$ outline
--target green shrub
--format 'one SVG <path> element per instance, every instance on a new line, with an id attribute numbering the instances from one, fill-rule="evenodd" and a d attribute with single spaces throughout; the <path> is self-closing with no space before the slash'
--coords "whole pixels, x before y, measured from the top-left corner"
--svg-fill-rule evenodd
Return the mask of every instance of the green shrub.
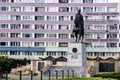
<path id="1" fill-rule="evenodd" d="M 37 76 L 38 76 L 38 73 L 35 73 L 32 75 Z"/>
<path id="2" fill-rule="evenodd" d="M 111 78 L 120 80 L 120 73 L 107 73 L 105 74 L 99 74 L 94 76 L 94 77 L 98 77 L 107 78 Z"/>

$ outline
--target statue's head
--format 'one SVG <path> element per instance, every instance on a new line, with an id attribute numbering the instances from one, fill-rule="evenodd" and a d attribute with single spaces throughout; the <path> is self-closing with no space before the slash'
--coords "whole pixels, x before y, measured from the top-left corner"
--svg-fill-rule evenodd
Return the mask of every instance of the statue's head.
<path id="1" fill-rule="evenodd" d="M 78 11 L 79 14 L 81 12 L 81 8 L 79 8 Z"/>

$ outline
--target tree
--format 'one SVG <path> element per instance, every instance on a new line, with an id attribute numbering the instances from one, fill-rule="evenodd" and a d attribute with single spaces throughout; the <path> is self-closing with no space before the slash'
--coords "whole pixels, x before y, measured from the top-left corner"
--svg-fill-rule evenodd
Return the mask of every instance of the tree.
<path id="1" fill-rule="evenodd" d="M 0 77 L 3 77 L 3 73 L 6 71 L 8 71 L 8 73 L 11 69 L 12 59 L 11 59 L 6 56 L 0 56 Z"/>

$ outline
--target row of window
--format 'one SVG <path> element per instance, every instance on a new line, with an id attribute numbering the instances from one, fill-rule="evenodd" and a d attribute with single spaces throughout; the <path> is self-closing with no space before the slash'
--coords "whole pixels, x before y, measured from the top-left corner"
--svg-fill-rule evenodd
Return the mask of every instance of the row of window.
<path id="1" fill-rule="evenodd" d="M 68 43 L 66 42 L 45 42 L 47 43 L 43 42 L 32 42 L 34 43 L 30 42 L 10 42 L 9 46 L 16 46 L 27 47 L 31 46 L 38 47 L 68 47 Z M 96 42 L 92 43 L 86 43 L 86 47 L 100 48 L 103 48 L 108 47 L 106 48 L 112 47 L 110 48 L 114 47 L 115 48 L 116 47 L 120 47 L 120 42 L 119 44 L 115 43 L 107 43 L 99 42 Z M 8 42 L 0 42 L 0 46 L 8 46 Z"/>
<path id="2" fill-rule="evenodd" d="M 33 55 L 36 56 L 65 56 L 68 54 L 65 52 L 44 52 L 38 51 L 34 52 L 24 51 L 26 52 L 14 51 L 9 51 L 11 52 L 6 51 L 2 51 L 1 50 L 0 55 L 8 55 L 8 52 L 10 56 L 11 54 L 11 56 L 14 55 L 18 56 L 16 55 L 30 56 L 28 55 L 33 56 Z M 98 56 L 105 57 L 109 56 L 113 57 L 118 55 L 120 53 L 116 53 L 102 52 L 87 52 L 87 56 L 90 57 Z"/>
<path id="3" fill-rule="evenodd" d="M 112 57 L 117 56 L 119 54 L 120 54 L 120 53 L 117 54 L 118 53 L 114 53 L 110 52 L 112 53 L 106 52 L 87 52 L 87 56 L 90 57 L 98 56 L 105 57 L 109 57 L 107 56 Z"/>
<path id="4" fill-rule="evenodd" d="M 43 42 L 34 42 L 33 45 L 36 47 L 68 47 L 68 43 L 66 42 L 60 42 L 59 41 L 58 46 L 56 42 L 45 42 L 47 43 Z M 32 46 L 32 43 L 33 42 L 10 42 L 10 46 L 20 46 L 25 47 Z M 0 46 L 8 46 L 8 42 L 0 42 Z"/>
<path id="5" fill-rule="evenodd" d="M 79 7 L 51 7 L 53 6 L 49 7 L 35 7 L 31 6 L 19 7 L 9 7 L 11 8 L 2 6 L 0 7 L 0 11 L 8 11 L 21 12 L 77 12 L 77 11 Z M 84 12 L 116 12 L 117 11 L 117 7 L 81 7 L 83 13 Z"/>
<path id="6" fill-rule="evenodd" d="M 32 25 L 28 24 L 10 24 L 10 29 L 73 29 L 74 25 L 68 26 L 70 25 L 48 25 L 36 24 Z M 120 29 L 120 25 L 118 29 L 118 25 L 116 24 L 111 25 L 113 24 L 110 25 L 106 24 L 107 25 L 101 25 L 95 24 L 97 25 L 86 25 L 84 26 L 86 30 L 107 30 L 105 31 L 110 30 L 116 30 Z M 6 29 L 4 28 L 8 29 L 9 27 L 9 25 L 7 24 L 0 24 L 0 28 L 3 28 Z"/>
<path id="7" fill-rule="evenodd" d="M 57 37 L 62 39 L 67 38 L 69 38 L 69 34 L 58 34 L 58 35 L 53 33 L 49 34 L 43 33 L 10 33 L 10 39 L 11 38 L 57 38 Z M 91 33 L 87 34 L 86 32 L 85 37 L 85 39 L 117 39 L 117 34 L 112 34 L 114 33 L 104 34 L 106 33 L 102 34 L 104 33 L 99 34 L 101 33 L 92 34 L 94 33 L 89 34 Z M 7 37 L 8 39 L 9 36 L 8 35 L 9 33 L 0 33 L 0 37 Z"/>
<path id="8" fill-rule="evenodd" d="M 88 33 L 85 34 L 85 39 L 117 39 L 117 37 L 118 39 L 117 34 L 112 33 L 111 35 L 111 33 L 107 34 L 103 33 L 95 33 L 97 34 L 91 33 L 86 34 Z"/>
<path id="9" fill-rule="evenodd" d="M 57 38 L 57 34 L 52 34 L 51 32 L 51 34 L 37 33 L 32 34 L 34 33 L 10 33 L 10 39 L 11 38 Z M 58 34 L 58 38 L 63 38 L 61 39 L 65 38 L 69 38 L 69 34 Z M 8 35 L 9 33 L 0 33 L 0 37 L 8 37 Z M 34 36 L 35 37 L 33 37 L 33 36 Z M 45 37 L 45 36 L 46 36 L 47 37 Z"/>
<path id="10" fill-rule="evenodd" d="M 107 43 L 99 42 L 96 42 L 92 43 L 86 43 L 86 47 L 101 48 L 106 48 L 104 47 L 109 48 L 113 48 L 120 47 L 120 42 L 119 44 L 115 43 Z"/>
<path id="11" fill-rule="evenodd" d="M 0 0 L 0 2 L 6 2 L 19 3 L 104 3 L 108 1 L 106 0 Z"/>
<path id="12" fill-rule="evenodd" d="M 2 51 L 1 50 L 0 55 L 8 55 L 9 52 L 9 55 L 17 55 L 15 56 L 19 55 L 24 56 L 30 56 L 28 55 L 35 56 L 66 56 L 68 54 L 65 52 L 61 52 L 63 51 L 57 52 L 51 52 L 53 51 L 45 52 L 39 51 L 31 52 L 27 51 L 23 52 L 17 51 L 9 51 L 11 52 L 6 51 Z"/>
<path id="13" fill-rule="evenodd" d="M 39 29 L 37 30 L 44 29 L 69 29 L 69 25 L 48 25 L 36 24 L 32 25 L 28 24 L 10 24 L 10 29 Z M 2 29 L 2 28 L 6 29 L 4 28 L 8 29 L 9 27 L 9 25 L 7 24 L 0 24 L 0 28 Z M 71 27 L 73 27 L 72 25 Z"/>
<path id="14" fill-rule="evenodd" d="M 39 21 L 45 21 L 43 20 L 50 21 L 67 21 L 74 20 L 74 16 L 57 16 L 53 15 L 49 16 L 31 16 L 27 15 L 23 16 L 19 15 L 10 15 L 10 19 L 9 19 L 9 15 L 2 15 L 1 13 L 0 18 L 0 20 L 31 20 L 34 21 L 32 20 Z M 119 19 L 117 15 L 115 16 L 85 16 L 84 19 L 88 21 L 88 20 L 91 21 L 118 21 Z"/>
<path id="15" fill-rule="evenodd" d="M 85 29 L 88 30 L 107 30 L 105 31 L 109 33 L 108 29 L 109 30 L 116 30 L 120 29 L 120 26 L 116 25 L 118 24 L 114 24 L 108 25 L 110 24 L 105 25 L 101 25 L 95 24 L 97 25 L 85 25 Z M 118 29 L 118 27 L 119 27 L 119 28 Z"/>

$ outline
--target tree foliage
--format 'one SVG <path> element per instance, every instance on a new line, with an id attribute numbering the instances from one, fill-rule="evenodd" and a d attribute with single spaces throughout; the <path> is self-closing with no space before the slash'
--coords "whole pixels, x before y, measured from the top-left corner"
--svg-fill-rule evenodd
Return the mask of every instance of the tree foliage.
<path id="1" fill-rule="evenodd" d="M 10 71 L 12 62 L 12 59 L 11 59 L 6 56 L 0 56 L 0 72 L 1 76 L 0 74 L 1 77 L 2 75 L 5 71 Z"/>

